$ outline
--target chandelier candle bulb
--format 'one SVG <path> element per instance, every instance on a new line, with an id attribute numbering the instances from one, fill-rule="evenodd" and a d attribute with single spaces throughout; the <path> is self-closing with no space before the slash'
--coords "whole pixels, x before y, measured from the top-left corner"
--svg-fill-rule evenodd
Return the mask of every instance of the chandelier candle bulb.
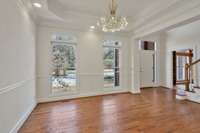
<path id="1" fill-rule="evenodd" d="M 43 6 L 39 3 L 35 3 L 37 2 L 33 3 L 34 6 L 38 8 L 41 8 Z"/>
<path id="2" fill-rule="evenodd" d="M 95 29 L 95 26 L 90 26 L 90 29 Z"/>

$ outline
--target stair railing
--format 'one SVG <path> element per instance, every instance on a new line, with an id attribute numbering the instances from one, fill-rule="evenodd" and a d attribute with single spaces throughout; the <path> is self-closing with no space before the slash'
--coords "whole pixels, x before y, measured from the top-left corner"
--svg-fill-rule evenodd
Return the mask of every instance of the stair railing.
<path id="1" fill-rule="evenodd" d="M 191 91 L 190 88 L 190 83 L 192 83 L 191 78 L 192 80 L 191 75 L 191 70 L 192 66 L 193 66 L 200 62 L 200 59 L 197 60 L 189 64 L 185 64 L 185 85 L 186 91 Z"/>

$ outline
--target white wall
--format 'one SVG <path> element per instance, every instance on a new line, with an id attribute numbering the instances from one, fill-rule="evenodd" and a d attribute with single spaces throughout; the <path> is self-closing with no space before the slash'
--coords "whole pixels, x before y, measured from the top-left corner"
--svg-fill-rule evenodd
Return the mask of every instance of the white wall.
<path id="1" fill-rule="evenodd" d="M 200 36 L 199 38 L 200 32 L 200 21 L 196 21 L 196 22 L 191 23 L 174 29 L 167 32 L 166 41 L 166 72 L 165 70 L 166 76 L 166 86 L 171 88 L 173 87 L 172 82 L 172 51 L 177 50 L 175 51 L 186 49 L 193 49 L 195 50 L 194 53 L 198 52 L 199 54 L 200 50 Z M 200 56 L 196 54 L 195 56 L 197 56 L 200 57 Z M 197 75 L 198 78 L 200 75 Z M 196 58 L 198 57 L 194 57 Z"/>
<path id="2" fill-rule="evenodd" d="M 129 44 L 128 38 L 120 36 L 107 35 L 103 35 L 103 34 L 90 31 L 86 32 L 74 31 L 67 29 L 56 28 L 45 26 L 38 26 L 37 39 L 37 95 L 38 101 L 41 102 L 78 97 L 95 95 L 111 93 L 116 92 L 122 92 L 126 91 L 130 88 L 129 83 L 128 77 L 130 68 L 129 69 L 130 64 L 129 59 Z M 78 77 L 77 92 L 74 94 L 52 95 L 51 90 L 50 75 L 52 71 L 51 68 L 52 61 L 51 58 L 51 44 L 50 46 L 51 36 L 56 33 L 63 33 L 74 36 L 78 39 L 77 46 L 77 75 Z M 121 83 L 121 87 L 118 89 L 103 89 L 103 51 L 102 42 L 106 39 L 111 39 L 118 40 L 122 42 L 122 63 Z"/>
<path id="3" fill-rule="evenodd" d="M 35 105 L 35 47 L 35 43 L 34 26 L 29 16 L 23 7 L 21 3 L 17 0 L 6 0 L 2 1 L 1 0 L 0 9 L 0 60 L 0 105 L 0 132 L 2 133 L 15 132 L 22 124 L 24 119 L 27 115 L 32 109 Z"/>

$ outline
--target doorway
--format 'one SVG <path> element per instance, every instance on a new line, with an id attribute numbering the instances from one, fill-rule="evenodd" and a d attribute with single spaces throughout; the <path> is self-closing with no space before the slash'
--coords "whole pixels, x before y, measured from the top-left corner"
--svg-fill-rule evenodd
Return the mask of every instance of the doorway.
<path id="1" fill-rule="evenodd" d="M 155 85 L 156 77 L 156 71 L 155 73 L 156 64 L 155 47 L 155 42 L 144 41 L 140 41 L 140 84 L 141 88 L 153 87 Z"/>

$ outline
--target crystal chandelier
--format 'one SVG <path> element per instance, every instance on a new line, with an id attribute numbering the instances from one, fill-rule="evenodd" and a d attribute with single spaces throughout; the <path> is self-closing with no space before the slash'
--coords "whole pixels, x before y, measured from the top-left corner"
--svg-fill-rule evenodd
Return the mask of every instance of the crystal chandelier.
<path id="1" fill-rule="evenodd" d="M 117 16 L 116 13 L 117 9 L 117 5 L 115 1 L 116 0 L 112 0 L 111 3 L 110 7 L 109 5 L 110 12 L 110 16 L 106 17 L 101 17 L 99 21 L 97 23 L 98 26 L 102 28 L 102 31 L 107 32 L 114 32 L 122 30 L 126 28 L 128 24 L 127 19 L 125 17 Z"/>

